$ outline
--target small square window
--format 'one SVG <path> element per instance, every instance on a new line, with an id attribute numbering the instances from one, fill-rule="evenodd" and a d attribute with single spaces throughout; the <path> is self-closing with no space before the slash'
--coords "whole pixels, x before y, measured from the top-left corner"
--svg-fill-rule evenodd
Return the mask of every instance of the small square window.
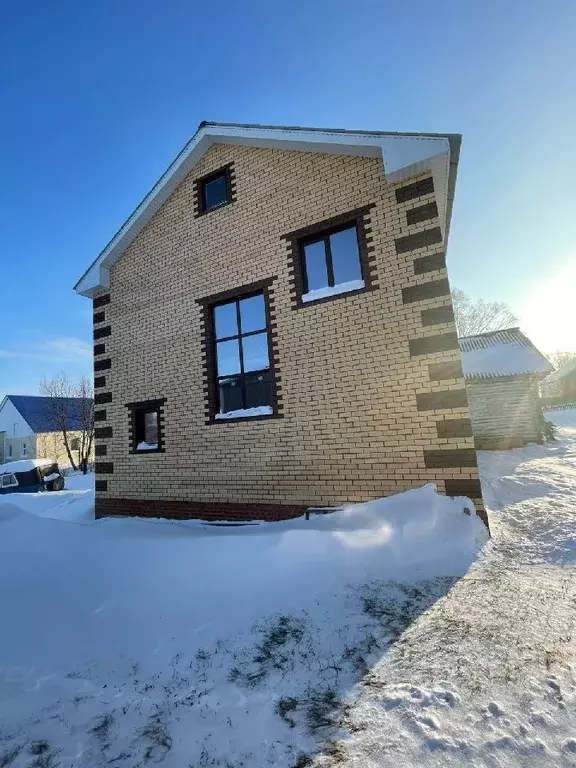
<path id="1" fill-rule="evenodd" d="M 144 454 L 163 452 L 164 448 L 163 441 L 163 406 L 165 399 L 126 404 L 130 411 L 130 427 L 131 453 Z"/>
<path id="2" fill-rule="evenodd" d="M 235 189 L 233 169 L 232 163 L 209 175 L 195 181 L 195 215 L 199 216 L 214 210 L 225 206 L 229 203 L 234 201 Z"/>
<path id="3" fill-rule="evenodd" d="M 221 206 L 228 202 L 228 194 L 226 174 L 224 173 L 204 182 L 202 187 L 203 201 L 203 208 L 207 210 Z"/>

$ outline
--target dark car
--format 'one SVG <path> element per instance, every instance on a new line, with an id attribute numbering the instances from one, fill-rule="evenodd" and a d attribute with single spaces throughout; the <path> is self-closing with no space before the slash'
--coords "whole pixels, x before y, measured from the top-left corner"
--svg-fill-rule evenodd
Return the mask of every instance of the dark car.
<path id="1" fill-rule="evenodd" d="M 57 462 L 50 460 L 27 459 L 0 465 L 0 494 L 17 493 L 34 493 L 44 491 L 59 491 L 64 489 L 65 480 L 59 470 Z"/>

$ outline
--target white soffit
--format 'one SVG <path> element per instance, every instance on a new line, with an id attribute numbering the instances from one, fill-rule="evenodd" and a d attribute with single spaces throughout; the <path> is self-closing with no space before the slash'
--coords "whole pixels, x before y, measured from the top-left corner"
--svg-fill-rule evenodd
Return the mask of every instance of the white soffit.
<path id="1" fill-rule="evenodd" d="M 401 181 L 416 173 L 430 171 L 433 177 L 440 222 L 444 235 L 446 221 L 450 156 L 450 143 L 447 137 L 402 134 L 360 133 L 311 129 L 203 124 L 140 204 L 74 287 L 79 294 L 90 296 L 109 288 L 109 269 L 135 238 L 144 226 L 213 144 L 217 143 L 319 153 L 376 157 L 382 157 L 385 176 L 391 182 Z"/>

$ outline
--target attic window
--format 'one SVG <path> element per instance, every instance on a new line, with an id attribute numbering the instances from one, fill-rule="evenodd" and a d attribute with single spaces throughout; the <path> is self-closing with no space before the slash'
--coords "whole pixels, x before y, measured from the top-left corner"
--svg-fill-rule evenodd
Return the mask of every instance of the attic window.
<path id="1" fill-rule="evenodd" d="M 195 216 L 199 216 L 225 206 L 235 200 L 235 193 L 233 164 L 229 164 L 214 172 L 195 181 Z"/>

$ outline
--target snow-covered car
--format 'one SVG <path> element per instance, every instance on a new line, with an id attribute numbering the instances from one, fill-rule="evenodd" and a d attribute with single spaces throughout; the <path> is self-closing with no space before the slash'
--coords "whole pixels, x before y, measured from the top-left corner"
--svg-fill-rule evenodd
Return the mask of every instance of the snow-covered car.
<path id="1" fill-rule="evenodd" d="M 0 494 L 17 493 L 34 493 L 44 491 L 59 491 L 64 489 L 65 480 L 59 470 L 57 462 L 45 459 L 25 459 L 0 465 Z"/>

